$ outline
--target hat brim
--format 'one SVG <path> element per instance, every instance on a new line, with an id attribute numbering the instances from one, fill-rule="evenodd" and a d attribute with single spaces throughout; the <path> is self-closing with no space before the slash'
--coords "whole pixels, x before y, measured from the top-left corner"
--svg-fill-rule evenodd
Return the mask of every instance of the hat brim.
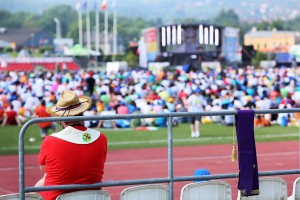
<path id="1" fill-rule="evenodd" d="M 46 112 L 52 116 L 60 117 L 67 116 L 75 116 L 80 114 L 84 112 L 90 108 L 92 103 L 91 99 L 89 97 L 85 96 L 80 96 L 82 97 L 79 97 L 80 106 L 77 107 L 73 109 L 65 110 L 61 110 L 59 111 L 55 108 L 57 108 L 57 105 L 54 105 L 48 108 L 47 108 Z"/>

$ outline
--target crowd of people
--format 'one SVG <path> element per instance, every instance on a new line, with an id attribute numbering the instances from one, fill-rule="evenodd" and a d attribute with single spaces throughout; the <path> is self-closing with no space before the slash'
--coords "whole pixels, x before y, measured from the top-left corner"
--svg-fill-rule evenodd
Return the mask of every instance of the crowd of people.
<path id="1" fill-rule="evenodd" d="M 88 95 L 92 100 L 92 107 L 82 114 L 86 116 L 97 115 L 142 114 L 178 112 L 216 111 L 246 109 L 279 109 L 300 107 L 300 68 L 279 68 L 257 69 L 250 67 L 237 69 L 229 67 L 222 69 L 209 69 L 205 72 L 201 71 L 189 71 L 179 68 L 151 71 L 144 69 L 132 69 L 106 72 L 99 70 L 88 71 L 34 72 L 0 72 L 0 120 L 2 126 L 13 124 L 20 125 L 25 121 L 33 117 L 43 117 L 47 115 L 43 110 L 55 104 L 61 92 L 67 89 L 73 91 L 79 96 Z M 118 128 L 148 126 L 162 127 L 167 125 L 167 120 L 163 118 L 146 119 L 86 121 L 85 126 L 93 128 Z M 223 125 L 234 125 L 234 116 L 210 116 L 212 117 L 176 118 L 173 124 L 184 123 L 191 123 L 191 137 L 200 137 L 200 124 L 207 123 L 219 123 Z M 273 124 L 278 124 L 282 126 L 297 125 L 300 117 L 296 114 L 283 114 L 273 114 L 257 115 L 255 119 L 255 126 L 269 126 Z M 55 131 L 56 126 L 52 124 L 40 125 L 42 137 L 47 135 L 47 130 L 51 128 Z"/>

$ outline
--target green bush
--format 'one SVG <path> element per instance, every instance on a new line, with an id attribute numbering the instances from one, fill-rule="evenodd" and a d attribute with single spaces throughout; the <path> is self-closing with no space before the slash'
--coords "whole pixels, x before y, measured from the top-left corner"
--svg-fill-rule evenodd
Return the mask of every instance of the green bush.
<path id="1" fill-rule="evenodd" d="M 254 59 L 253 60 L 253 64 L 257 67 L 259 67 L 261 61 L 264 60 L 268 60 L 268 58 L 267 54 L 261 52 L 257 52 L 255 55 Z"/>
<path id="2" fill-rule="evenodd" d="M 51 52 L 52 51 L 54 50 L 53 47 L 49 46 L 42 46 L 40 47 L 39 47 L 38 51 L 39 53 L 43 53 L 47 51 Z"/>
<path id="3" fill-rule="evenodd" d="M 13 49 L 10 47 L 6 47 L 3 49 L 4 53 L 9 53 L 13 52 Z"/>
<path id="4" fill-rule="evenodd" d="M 125 57 L 125 61 L 127 61 L 127 62 L 130 67 L 134 67 L 138 66 L 139 61 L 139 57 L 135 54 L 133 52 L 129 51 L 126 55 Z"/>

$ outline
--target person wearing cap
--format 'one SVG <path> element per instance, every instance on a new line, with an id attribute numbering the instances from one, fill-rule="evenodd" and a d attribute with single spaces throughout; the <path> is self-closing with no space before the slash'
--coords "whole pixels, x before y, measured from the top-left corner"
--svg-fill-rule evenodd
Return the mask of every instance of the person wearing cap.
<path id="1" fill-rule="evenodd" d="M 104 165 L 106 160 L 107 150 L 107 139 L 104 133 L 92 129 L 86 128 L 83 121 L 76 121 L 67 122 L 61 121 L 60 123 L 63 129 L 59 132 L 53 133 L 52 135 L 46 136 L 42 143 L 38 159 L 41 170 L 44 174 L 43 178 L 38 181 L 35 186 L 49 186 L 71 184 L 91 184 L 101 182 L 104 174 Z M 52 116 L 59 117 L 80 116 L 91 107 L 92 102 L 90 98 L 86 96 L 79 96 L 74 92 L 70 90 L 63 90 L 60 95 L 57 104 L 47 108 L 47 112 Z M 71 190 L 55 190 L 53 191 L 45 191 L 39 192 L 45 200 L 55 200 L 58 195 L 69 192 Z"/>
<path id="2" fill-rule="evenodd" d="M 201 89 L 197 87 L 193 92 L 193 94 L 189 96 L 189 97 L 187 100 L 188 108 L 188 112 L 203 112 L 204 110 L 204 106 L 208 105 L 206 101 L 201 94 Z M 189 118 L 190 125 L 191 131 L 191 137 L 199 137 L 200 135 L 200 128 L 201 116 L 194 116 Z"/>

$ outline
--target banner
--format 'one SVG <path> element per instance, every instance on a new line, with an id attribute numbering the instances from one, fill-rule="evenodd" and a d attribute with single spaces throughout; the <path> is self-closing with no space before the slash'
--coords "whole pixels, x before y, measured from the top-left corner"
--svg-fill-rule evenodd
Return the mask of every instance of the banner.
<path id="1" fill-rule="evenodd" d="M 157 28 L 153 27 L 153 28 L 144 29 L 143 34 L 145 40 L 147 55 L 147 61 L 155 61 L 156 58 L 158 54 L 158 49 L 157 42 L 158 44 L 157 37 Z"/>

